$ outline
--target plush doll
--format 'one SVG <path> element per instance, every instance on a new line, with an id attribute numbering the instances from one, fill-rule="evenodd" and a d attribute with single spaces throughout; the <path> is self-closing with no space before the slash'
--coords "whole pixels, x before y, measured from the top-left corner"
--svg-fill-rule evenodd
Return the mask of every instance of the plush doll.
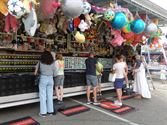
<path id="1" fill-rule="evenodd" d="M 77 31 L 74 37 L 75 37 L 76 42 L 79 43 L 84 43 L 85 41 L 85 36 L 78 31 Z"/>
<path id="2" fill-rule="evenodd" d="M 89 25 L 83 20 L 82 19 L 78 27 L 79 28 L 81 32 L 83 32 L 88 29 L 89 29 Z"/>
<path id="3" fill-rule="evenodd" d="M 8 32 L 6 33 L 10 32 L 10 28 L 12 28 L 13 32 L 16 32 L 18 28 L 18 24 L 17 19 L 13 16 L 9 14 L 8 14 L 5 19 L 5 32 Z"/>
<path id="4" fill-rule="evenodd" d="M 67 24 L 66 17 L 64 16 L 59 15 L 59 19 L 57 20 L 59 20 L 57 25 L 57 29 L 58 28 L 64 32 L 66 34 L 67 34 L 67 30 L 68 26 Z"/>
<path id="5" fill-rule="evenodd" d="M 25 19 L 23 18 L 22 20 L 24 24 L 25 28 L 25 31 L 29 34 L 27 35 L 34 36 L 35 34 L 36 30 L 39 26 L 39 24 L 37 24 L 37 16 L 34 8 L 33 7 L 27 18 Z"/>
<path id="6" fill-rule="evenodd" d="M 48 23 L 46 30 L 45 31 L 46 35 L 49 35 L 54 33 L 58 31 L 57 30 L 55 27 L 54 23 L 50 23 L 49 25 Z"/>
<path id="7" fill-rule="evenodd" d="M 0 0 L 0 11 L 3 15 L 7 16 L 8 14 L 7 4 L 8 0 Z"/>
<path id="8" fill-rule="evenodd" d="M 120 31 L 118 30 L 115 31 L 113 31 L 115 36 L 115 37 L 111 42 L 111 43 L 115 48 L 117 46 L 121 46 L 124 41 L 125 43 L 125 40 L 121 35 Z"/>

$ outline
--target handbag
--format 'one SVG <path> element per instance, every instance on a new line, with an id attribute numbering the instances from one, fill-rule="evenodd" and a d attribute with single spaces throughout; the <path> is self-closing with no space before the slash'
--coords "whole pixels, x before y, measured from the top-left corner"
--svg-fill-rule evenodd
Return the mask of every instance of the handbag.
<path id="1" fill-rule="evenodd" d="M 35 77 L 35 86 L 37 86 L 39 84 L 40 80 L 40 76 L 38 75 L 36 76 Z"/>
<path id="2" fill-rule="evenodd" d="M 39 63 L 37 76 L 36 74 L 35 79 L 35 86 L 37 86 L 39 84 L 40 80 L 40 61 Z"/>
<path id="3" fill-rule="evenodd" d="M 113 82 L 115 82 L 116 76 L 115 72 L 113 75 L 113 73 L 109 73 L 108 81 Z"/>

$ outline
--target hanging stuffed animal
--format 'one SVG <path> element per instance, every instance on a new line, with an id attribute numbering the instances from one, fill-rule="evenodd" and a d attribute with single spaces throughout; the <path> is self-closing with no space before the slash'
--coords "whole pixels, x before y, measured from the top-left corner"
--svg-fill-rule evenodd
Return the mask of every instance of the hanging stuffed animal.
<path id="1" fill-rule="evenodd" d="M 40 4 L 35 1 L 37 0 L 23 0 L 23 5 L 26 11 L 26 13 L 30 13 L 30 12 L 32 8 L 32 4 L 36 4 L 34 5 Z"/>
<path id="2" fill-rule="evenodd" d="M 44 19 L 45 18 L 53 18 L 55 13 L 57 9 L 61 4 L 57 1 L 59 0 L 40 0 L 40 8 L 39 12 L 42 13 Z"/>
<path id="3" fill-rule="evenodd" d="M 9 14 L 8 14 L 5 19 L 5 32 L 9 33 L 10 32 L 10 28 L 12 28 L 13 32 L 16 32 L 18 28 L 18 24 L 17 26 L 18 22 L 17 24 L 17 19 L 13 16 Z"/>
<path id="4" fill-rule="evenodd" d="M 29 34 L 27 35 L 34 36 L 36 31 L 36 30 L 39 26 L 39 24 L 37 24 L 37 18 L 36 13 L 34 8 L 33 7 L 27 18 L 25 19 L 23 18 L 22 20 L 24 24 L 25 28 L 25 31 Z"/>
<path id="5" fill-rule="evenodd" d="M 66 34 L 67 34 L 67 30 L 68 26 L 67 24 L 66 17 L 65 16 L 61 16 L 60 14 L 58 21 L 59 19 L 58 25 L 57 23 L 57 28 L 58 28 L 64 32 Z"/>
<path id="6" fill-rule="evenodd" d="M 122 35 L 121 37 L 121 32 L 118 30 L 114 31 L 111 32 L 114 32 L 114 37 L 115 37 L 111 42 L 111 43 L 114 47 L 119 46 L 121 46 L 124 41 L 125 43 L 125 39 L 123 39 Z"/>
<path id="7" fill-rule="evenodd" d="M 57 28 L 56 30 L 54 23 L 49 23 L 51 24 L 48 24 L 45 31 L 46 35 L 49 35 L 57 32 Z"/>
<path id="8" fill-rule="evenodd" d="M 81 32 L 83 32 L 88 29 L 89 29 L 89 25 L 83 20 L 82 19 L 78 27 L 79 28 Z"/>
<path id="9" fill-rule="evenodd" d="M 7 16 L 8 14 L 7 4 L 8 0 L 0 0 L 0 11 L 3 15 Z"/>

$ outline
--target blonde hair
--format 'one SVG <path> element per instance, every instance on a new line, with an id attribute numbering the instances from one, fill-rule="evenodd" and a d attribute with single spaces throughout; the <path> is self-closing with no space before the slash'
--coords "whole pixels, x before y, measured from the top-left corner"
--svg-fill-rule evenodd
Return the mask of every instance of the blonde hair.
<path id="1" fill-rule="evenodd" d="M 57 53 L 59 54 L 56 54 L 56 60 L 61 60 L 62 62 L 63 58 L 63 55 L 61 53 Z"/>

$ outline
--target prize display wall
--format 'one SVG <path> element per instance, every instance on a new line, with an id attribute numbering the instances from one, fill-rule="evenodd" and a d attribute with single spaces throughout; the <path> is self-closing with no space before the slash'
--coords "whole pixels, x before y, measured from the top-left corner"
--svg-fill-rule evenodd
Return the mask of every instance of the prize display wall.
<path id="1" fill-rule="evenodd" d="M 40 58 L 41 52 L 29 51 L 24 51 L 26 52 L 21 51 L 17 51 L 10 49 L 0 49 L 1 52 L 0 57 L 0 97 L 5 96 L 21 94 L 29 93 L 38 92 L 38 87 L 35 83 L 35 77 L 33 74 L 35 70 L 35 66 Z M 85 72 L 85 57 L 64 57 L 65 61 L 65 80 L 64 87 L 67 88 L 71 87 L 84 86 L 86 85 Z M 110 59 L 104 58 L 100 58 L 100 62 L 105 66 L 104 69 L 104 73 L 102 78 L 102 82 L 104 83 L 108 82 L 108 77 L 109 69 L 111 68 L 112 64 L 112 60 Z"/>

